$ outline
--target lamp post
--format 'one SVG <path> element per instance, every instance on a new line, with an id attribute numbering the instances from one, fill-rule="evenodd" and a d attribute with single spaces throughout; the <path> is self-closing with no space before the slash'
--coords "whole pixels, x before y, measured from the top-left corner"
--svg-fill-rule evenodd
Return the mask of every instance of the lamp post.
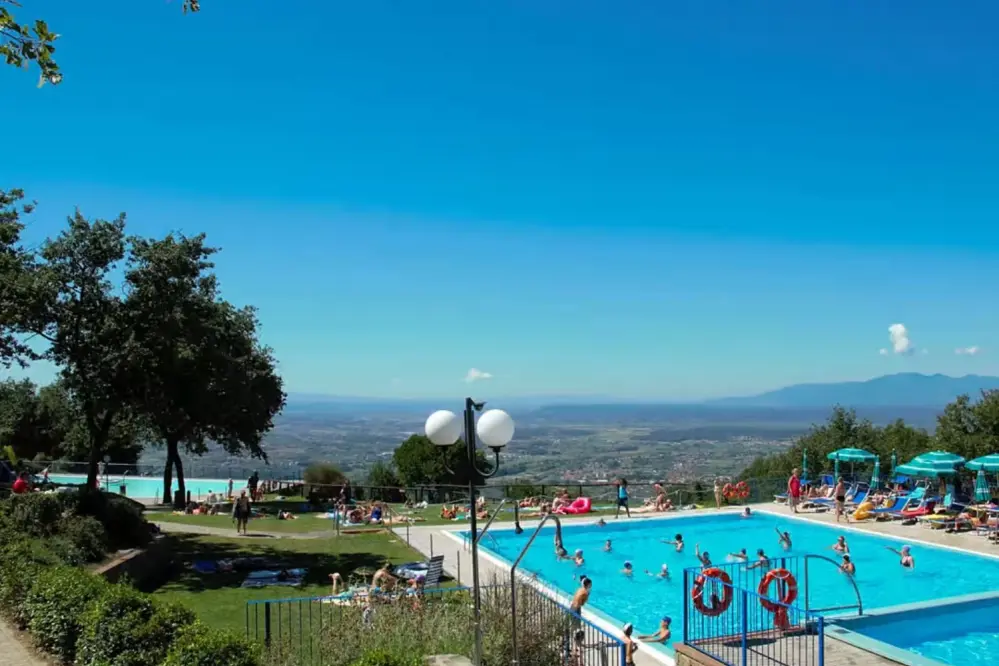
<path id="1" fill-rule="evenodd" d="M 480 598 L 477 541 L 476 496 L 476 475 L 486 478 L 494 476 L 499 469 L 499 453 L 513 438 L 515 427 L 513 419 L 504 411 L 494 409 L 483 413 L 476 422 L 475 413 L 483 410 L 485 404 L 466 397 L 462 424 L 456 414 L 447 410 L 439 410 L 429 416 L 425 425 L 425 432 L 429 440 L 442 449 L 455 445 L 464 430 L 464 442 L 466 450 L 470 512 L 469 516 L 471 536 L 472 586 L 474 617 L 474 629 L 475 649 L 472 662 L 477 666 L 481 663 L 482 643 L 480 616 Z M 485 472 L 476 466 L 477 438 L 494 452 L 495 462 L 491 471 Z"/>

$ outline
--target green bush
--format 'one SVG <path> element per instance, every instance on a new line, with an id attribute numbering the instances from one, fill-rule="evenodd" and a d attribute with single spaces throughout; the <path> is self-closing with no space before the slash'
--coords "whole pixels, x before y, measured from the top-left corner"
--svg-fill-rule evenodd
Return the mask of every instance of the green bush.
<path id="1" fill-rule="evenodd" d="M 189 625 L 179 632 L 164 662 L 164 666 L 260 666 L 261 662 L 257 647 L 232 634 L 214 630 L 199 622 Z"/>
<path id="2" fill-rule="evenodd" d="M 22 539 L 21 541 L 7 544 L 0 548 L 0 613 L 20 629 L 25 629 L 28 621 L 25 603 L 33 583 L 44 568 L 58 565 L 60 561 L 49 549 L 45 542 L 35 539 Z"/>
<path id="3" fill-rule="evenodd" d="M 77 646 L 77 666 L 159 666 L 164 661 L 167 652 L 179 630 L 195 621 L 192 611 L 173 605 L 156 606 L 150 598 L 125 585 L 114 585 L 88 610 L 83 619 L 83 631 Z"/>
<path id="4" fill-rule="evenodd" d="M 64 496 L 58 494 L 36 493 L 30 493 L 19 495 L 13 495 L 6 502 L 6 511 L 10 528 L 19 533 L 40 537 L 53 536 L 57 531 L 57 527 L 66 512 Z"/>
<path id="5" fill-rule="evenodd" d="M 82 555 L 85 562 L 101 562 L 108 550 L 108 535 L 104 525 L 95 518 L 88 516 L 78 516 L 65 519 L 59 524 L 59 536 L 73 544 Z"/>
<path id="6" fill-rule="evenodd" d="M 77 641 L 81 632 L 81 621 L 87 609 L 96 601 L 108 586 L 103 579 L 78 568 L 66 566 L 59 566 L 41 570 L 25 598 L 25 612 L 28 628 L 39 647 L 69 663 L 73 661 Z"/>
<path id="7" fill-rule="evenodd" d="M 118 495 L 91 489 L 82 489 L 78 492 L 69 494 L 67 503 L 71 504 L 73 512 L 80 516 L 89 516 L 97 520 L 106 528 L 110 546 L 116 549 L 139 547 L 145 545 L 150 541 L 151 533 L 148 523 L 144 519 L 142 506 L 132 500 Z"/>
<path id="8" fill-rule="evenodd" d="M 365 652 L 352 666 L 421 666 L 423 662 L 422 658 L 414 654 L 403 654 L 395 653 L 382 649 L 376 649 Z"/>

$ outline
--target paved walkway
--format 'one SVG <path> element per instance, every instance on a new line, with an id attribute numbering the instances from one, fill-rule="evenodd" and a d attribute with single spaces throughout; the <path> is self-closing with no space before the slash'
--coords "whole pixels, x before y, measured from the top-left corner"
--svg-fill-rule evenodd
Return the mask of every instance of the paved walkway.
<path id="1" fill-rule="evenodd" d="M 21 636 L 4 622 L 0 621 L 0 666 L 48 666 L 48 662 L 41 659 L 22 643 L 23 636 Z"/>

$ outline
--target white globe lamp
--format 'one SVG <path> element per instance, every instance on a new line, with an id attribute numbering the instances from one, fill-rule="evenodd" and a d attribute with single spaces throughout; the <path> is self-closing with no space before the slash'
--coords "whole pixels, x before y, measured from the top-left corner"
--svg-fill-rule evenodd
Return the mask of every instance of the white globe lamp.
<path id="1" fill-rule="evenodd" d="M 512 440 L 515 430 L 515 424 L 509 414 L 502 410 L 494 409 L 485 412 L 477 421 L 476 430 L 479 438 L 489 447 L 497 451 L 503 448 Z"/>
<path id="2" fill-rule="evenodd" d="M 433 444 L 443 447 L 454 445 L 460 437 L 462 430 L 462 423 L 458 416 L 449 410 L 440 410 L 431 414 L 427 419 L 425 425 L 425 434 Z"/>

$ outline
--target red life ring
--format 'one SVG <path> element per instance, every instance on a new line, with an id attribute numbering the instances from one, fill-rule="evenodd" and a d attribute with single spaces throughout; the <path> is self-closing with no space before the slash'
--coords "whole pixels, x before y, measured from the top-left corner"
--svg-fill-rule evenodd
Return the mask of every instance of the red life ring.
<path id="1" fill-rule="evenodd" d="M 749 495 L 749 487 L 746 481 L 741 481 L 736 484 L 735 488 L 737 495 L 741 499 L 746 499 Z"/>
<path id="2" fill-rule="evenodd" d="M 758 587 L 758 594 L 761 598 L 762 607 L 775 615 L 774 622 L 778 628 L 785 630 L 790 627 L 788 618 L 787 609 L 796 599 L 798 594 L 798 585 L 796 579 L 787 569 L 780 568 L 770 570 L 765 574 Z M 785 584 L 784 596 L 780 600 L 781 605 L 775 603 L 768 598 L 768 593 L 770 585 L 775 579 Z"/>
<path id="3" fill-rule="evenodd" d="M 733 599 L 733 590 L 731 578 L 725 571 L 717 568 L 708 568 L 697 577 L 691 590 L 691 597 L 696 609 L 705 616 L 714 617 L 718 616 L 725 612 L 731 604 Z M 704 603 L 703 590 L 707 579 L 716 579 L 720 581 L 723 587 L 723 595 L 720 600 L 712 594 L 712 606 L 708 606 Z"/>

